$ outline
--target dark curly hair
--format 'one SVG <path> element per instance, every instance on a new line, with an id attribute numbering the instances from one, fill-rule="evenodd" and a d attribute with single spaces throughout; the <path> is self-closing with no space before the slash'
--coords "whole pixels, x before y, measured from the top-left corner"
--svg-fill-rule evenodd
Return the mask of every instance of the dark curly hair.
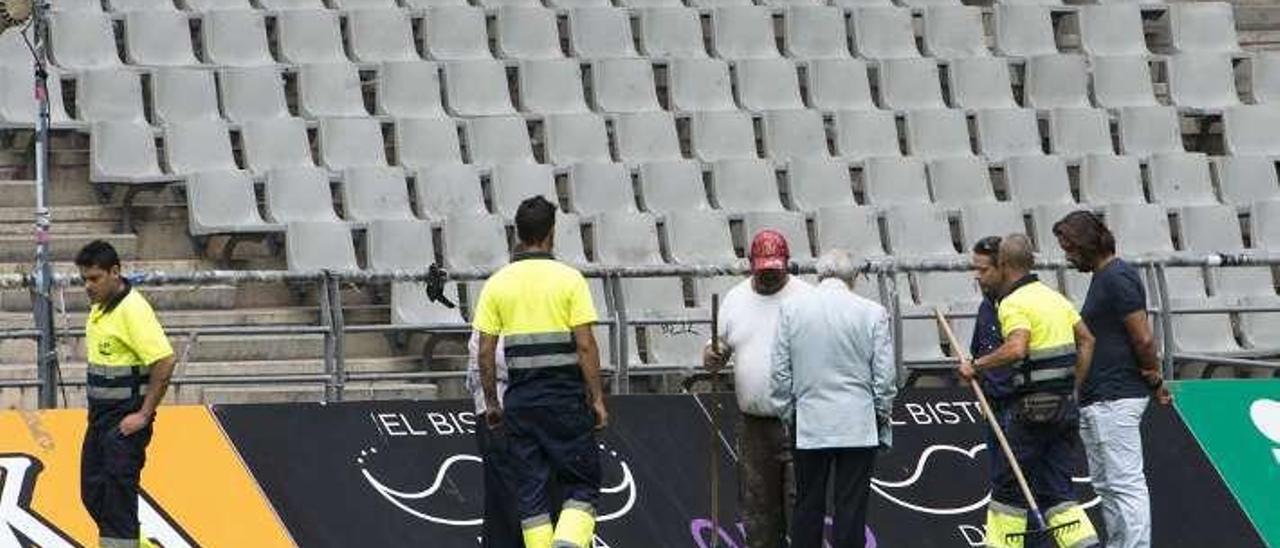
<path id="1" fill-rule="evenodd" d="M 1116 247 L 1114 236 L 1100 218 L 1091 212 L 1083 210 L 1079 210 L 1070 213 L 1054 224 L 1052 231 L 1055 236 L 1068 242 L 1078 252 L 1082 259 L 1090 263 L 1095 263 L 1098 259 L 1114 254 Z"/>

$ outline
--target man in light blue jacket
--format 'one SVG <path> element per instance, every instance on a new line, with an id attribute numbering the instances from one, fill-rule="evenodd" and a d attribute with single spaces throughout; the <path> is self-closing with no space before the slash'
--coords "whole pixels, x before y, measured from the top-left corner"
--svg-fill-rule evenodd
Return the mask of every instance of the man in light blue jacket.
<path id="1" fill-rule="evenodd" d="M 887 310 L 880 305 L 852 292 L 855 274 L 851 254 L 839 250 L 826 253 L 816 263 L 820 282 L 814 290 L 782 304 L 772 359 L 771 393 L 773 402 L 794 438 L 794 461 L 797 493 L 790 539 L 794 548 L 822 548 L 828 482 L 832 473 L 834 537 L 831 545 L 838 548 L 865 546 L 865 521 L 876 449 L 891 445 L 889 417 L 897 391 L 893 347 Z"/>

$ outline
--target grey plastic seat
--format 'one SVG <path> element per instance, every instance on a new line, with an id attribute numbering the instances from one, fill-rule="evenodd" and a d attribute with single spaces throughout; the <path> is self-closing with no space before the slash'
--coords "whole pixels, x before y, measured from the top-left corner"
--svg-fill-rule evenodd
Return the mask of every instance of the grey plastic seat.
<path id="1" fill-rule="evenodd" d="M 910 257 L 955 257 L 959 255 L 953 246 L 947 217 L 944 210 L 931 205 L 916 203 L 894 207 L 885 212 L 887 239 L 894 255 Z M 918 302 L 928 305 L 943 305 L 960 309 L 971 309 L 981 298 L 970 273 L 960 272 L 926 272 L 914 274 Z"/>
<path id="2" fill-rule="evenodd" d="M 849 41 L 844 15 L 838 8 L 824 5 L 793 5 L 785 8 L 783 24 L 784 52 L 787 57 L 800 60 L 829 59 L 846 59 L 850 57 Z"/>
<path id="3" fill-rule="evenodd" d="M 916 44 L 910 10 L 888 7 L 867 7 L 854 9 L 852 15 L 852 30 L 856 53 L 862 57 L 879 60 L 920 57 Z"/>
<path id="4" fill-rule="evenodd" d="M 286 118 L 290 116 L 285 95 L 285 84 L 279 71 L 273 67 L 245 67 L 225 69 L 219 72 L 221 100 L 224 115 L 230 122 L 243 124 L 249 121 Z"/>
<path id="5" fill-rule="evenodd" d="M 276 18 L 277 27 L 276 31 L 278 51 L 282 61 L 298 64 L 349 62 L 343 47 L 342 35 L 337 14 L 330 10 L 290 10 L 281 12 Z"/>
<path id="6" fill-rule="evenodd" d="M 115 45 L 115 38 L 110 17 L 105 13 L 89 11 L 54 11 L 49 14 L 50 50 L 53 61 L 61 68 L 71 70 L 80 70 L 104 68 L 118 68 L 121 64 Z"/>
<path id="7" fill-rule="evenodd" d="M 542 59 L 555 59 L 565 57 L 561 49 L 555 12 L 541 7 L 509 7 L 499 7 L 495 21 L 495 37 L 496 51 L 505 58 L 519 60 Z"/>
<path id="8" fill-rule="evenodd" d="M 1150 53 L 1144 40 L 1144 34 L 1139 7 L 1135 4 L 1105 4 L 1084 6 L 1078 11 L 1078 18 L 1081 48 L 1087 54 L 1093 56 L 1144 56 Z"/>
<path id="9" fill-rule="evenodd" d="M 927 203 L 931 202 L 924 163 L 916 158 L 904 157 L 902 158 L 873 158 L 867 160 L 863 172 L 864 177 L 863 186 L 867 203 L 882 208 L 900 205 Z"/>
<path id="10" fill-rule="evenodd" d="M 927 167 L 930 185 L 934 202 L 946 206 L 955 206 L 974 203 L 995 203 L 996 199 L 987 165 L 982 159 L 975 157 L 960 157 L 932 160 Z"/>
<path id="11" fill-rule="evenodd" d="M 416 169 L 438 164 L 453 164 L 462 162 L 462 157 L 457 125 L 452 118 L 403 118 L 396 120 L 394 134 L 397 165 L 406 169 Z"/>
<path id="12" fill-rule="evenodd" d="M 1269 104 L 1280 103 L 1280 52 L 1257 52 L 1247 61 L 1249 68 L 1249 80 L 1250 84 L 1248 88 L 1251 101 L 1256 104 Z"/>
<path id="13" fill-rule="evenodd" d="M 543 124 L 545 153 L 546 161 L 552 164 L 564 166 L 580 162 L 612 162 L 607 131 L 603 118 L 595 114 L 563 114 L 546 117 Z"/>
<path id="14" fill-rule="evenodd" d="M 589 263 L 586 256 L 580 219 L 577 215 L 561 211 L 556 214 L 554 230 L 554 240 L 555 244 L 553 252 L 557 259 L 571 264 L 585 264 Z M 600 317 L 605 317 L 603 305 L 604 289 L 602 280 L 589 280 L 588 284 Z"/>
<path id="15" fill-rule="evenodd" d="M 1119 148 L 1122 154 L 1144 156 L 1162 153 L 1180 153 L 1185 151 L 1182 141 L 1180 123 L 1176 109 L 1169 107 L 1129 107 L 1121 110 L 1119 116 Z"/>
<path id="16" fill-rule="evenodd" d="M 513 219 L 521 201 L 536 195 L 541 195 L 553 203 L 558 203 L 554 174 L 552 166 L 542 165 L 510 164 L 498 164 L 492 168 L 490 182 L 493 208 L 495 213 L 507 219 Z"/>
<path id="17" fill-rule="evenodd" d="M 246 167 L 255 174 L 260 175 L 277 168 L 314 167 L 306 125 L 303 120 L 296 118 L 276 118 L 248 121 L 243 124 L 241 134 Z"/>
<path id="18" fill-rule="evenodd" d="M 647 57 L 660 59 L 664 58 L 677 59 L 704 58 L 707 54 L 704 44 L 701 22 L 697 10 L 674 7 L 659 7 L 644 9 L 641 14 L 639 27 L 641 36 L 640 42 L 642 51 Z"/>
<path id="19" fill-rule="evenodd" d="M 490 215 L 459 215 L 448 218 L 442 225 L 443 260 L 448 268 L 497 268 L 506 264 L 509 259 L 506 235 L 502 220 Z"/>
<path id="20" fill-rule="evenodd" d="M 609 7 L 580 7 L 571 10 L 568 17 L 569 47 L 573 56 L 580 59 L 631 58 L 638 56 L 631 30 L 630 16 L 626 10 Z"/>
<path id="21" fill-rule="evenodd" d="M 972 248 L 975 243 L 982 238 L 994 235 L 1003 236 L 1014 233 L 1026 233 L 1026 227 L 1023 217 L 1022 209 L 1015 204 L 991 201 L 984 203 L 968 203 L 960 206 L 960 223 L 963 236 L 961 240 L 962 247 L 967 250 Z"/>
<path id="22" fill-rule="evenodd" d="M 671 114 L 664 112 L 647 112 L 617 115 L 613 123 L 613 131 L 617 153 L 620 161 L 631 163 L 640 163 L 656 161 L 671 161 L 683 159 L 675 123 Z"/>
<path id="23" fill-rule="evenodd" d="M 615 212 L 598 216 L 593 224 L 597 248 L 597 261 L 606 264 L 629 265 L 651 265 L 663 263 L 659 250 L 659 238 L 653 218 L 646 214 L 638 213 Z M 684 310 L 684 298 L 681 280 L 674 278 L 623 279 L 623 293 L 628 312 L 642 318 L 662 317 Z"/>
<path id="24" fill-rule="evenodd" d="M 76 82 L 76 93 L 78 101 L 78 118 L 88 122 L 113 121 L 139 123 L 146 123 L 143 107 L 142 88 L 140 75 L 135 72 L 111 69 L 100 69 L 82 72 Z"/>
<path id="25" fill-rule="evenodd" d="M 50 12 L 76 11 L 102 12 L 103 8 L 102 3 L 98 1 L 84 0 L 57 0 L 59 1 L 50 2 L 48 8 Z"/>
<path id="26" fill-rule="evenodd" d="M 493 60 L 474 60 L 472 61 L 451 62 L 444 65 L 445 86 L 448 109 L 456 116 L 489 116 L 515 114 L 508 88 L 505 66 L 502 62 Z"/>
<path id="27" fill-rule="evenodd" d="M 860 59 L 816 59 L 808 63 L 806 73 L 809 107 L 824 111 L 859 110 L 868 110 L 876 108 L 873 102 L 866 64 Z"/>
<path id="28" fill-rule="evenodd" d="M 534 0 L 482 0 L 477 2 L 477 5 L 488 10 L 494 10 L 506 7 L 542 7 L 541 3 Z"/>
<path id="29" fill-rule="evenodd" d="M 111 121 L 93 123 L 90 135 L 90 180 L 94 182 L 127 183 L 143 183 L 165 180 L 158 163 L 155 140 L 150 126 L 142 123 Z"/>
<path id="30" fill-rule="evenodd" d="M 32 93 L 35 83 L 34 73 L 29 66 L 0 64 L 0 126 L 20 125 L 34 127 L 36 121 L 38 106 Z M 50 112 L 50 123 L 52 129 L 61 129 L 81 125 L 77 122 L 73 122 L 67 112 L 63 101 L 61 78 L 51 70 L 50 76 L 47 81 Z"/>
<path id="31" fill-rule="evenodd" d="M 941 109 L 946 107 L 943 101 L 938 67 L 935 60 L 928 58 L 921 59 L 891 59 L 880 63 L 879 78 L 880 103 L 885 109 L 900 110 L 912 110 Z"/>
<path id="32" fill-rule="evenodd" d="M 204 171 L 229 171 L 238 169 L 234 159 L 229 134 L 226 124 L 220 120 L 208 120 L 173 123 L 166 125 L 164 130 L 165 140 L 164 151 L 169 172 L 179 175 L 187 175 Z"/>
<path id="33" fill-rule="evenodd" d="M 346 224 L 334 222 L 290 222 L 286 229 L 286 261 L 289 271 L 302 272 L 326 270 L 331 271 L 354 271 L 358 269 L 351 233 Z"/>
<path id="34" fill-rule="evenodd" d="M 169 0 L 108 0 L 107 5 L 108 10 L 115 13 L 127 14 L 140 11 L 176 11 L 173 2 Z"/>
<path id="35" fill-rule="evenodd" d="M 1235 84 L 1234 70 L 1230 58 L 1223 54 L 1209 53 L 1184 53 L 1168 57 L 1169 96 L 1172 103 L 1180 108 L 1213 111 L 1240 104 Z"/>
<path id="36" fill-rule="evenodd" d="M 842 9 L 849 8 L 876 7 L 891 7 L 895 4 L 890 0 L 834 0 L 831 4 Z"/>
<path id="37" fill-rule="evenodd" d="M 952 60 L 948 71 L 952 104 L 955 108 L 974 109 L 1003 109 L 1018 108 L 1013 96 L 1008 62 L 1003 58 L 979 57 Z"/>
<path id="38" fill-rule="evenodd" d="M 1114 153 L 1111 134 L 1109 116 L 1105 110 L 1086 108 L 1053 109 L 1049 114 L 1050 150 L 1052 154 L 1058 155 L 1074 160 L 1086 155 L 1095 154 L 1109 155 Z"/>
<path id="39" fill-rule="evenodd" d="M 576 60 L 557 59 L 553 60 L 526 61 L 520 62 L 518 81 L 521 107 L 524 112 L 543 115 L 589 113 L 584 94 L 581 70 Z"/>
<path id="40" fill-rule="evenodd" d="M 567 180 L 567 190 L 572 209 L 580 215 L 589 216 L 614 211 L 638 212 L 629 172 L 622 164 L 592 162 L 575 164 L 569 168 Z"/>
<path id="41" fill-rule="evenodd" d="M 683 2 L 676 0 L 621 0 L 616 4 L 620 7 L 628 8 L 634 10 L 661 8 L 684 8 Z"/>
<path id="42" fill-rule="evenodd" d="M 828 206 L 850 206 L 856 204 L 848 166 L 844 162 L 823 158 L 794 158 L 789 163 L 787 173 L 788 193 L 792 205 L 798 210 L 812 212 Z"/>
<path id="43" fill-rule="evenodd" d="M 788 59 L 751 59 L 736 62 L 734 72 L 739 103 L 745 110 L 760 112 L 772 110 L 782 110 L 803 109 L 797 67 Z"/>
<path id="44" fill-rule="evenodd" d="M 605 113 L 629 113 L 652 112 L 662 110 L 657 97 L 653 68 L 649 61 L 644 59 L 608 59 L 594 62 L 591 67 L 591 85 L 594 104 L 599 111 Z"/>
<path id="45" fill-rule="evenodd" d="M 839 157 L 855 161 L 861 161 L 868 158 L 882 156 L 898 157 L 902 155 L 899 143 L 896 121 L 893 113 L 877 110 L 836 111 L 835 118 L 836 129 L 835 142 L 835 151 Z"/>
<path id="46" fill-rule="evenodd" d="M 477 216 L 488 215 L 488 211 L 485 207 L 479 171 L 473 166 L 459 163 L 449 164 L 442 163 L 423 167 L 415 172 L 414 181 L 414 191 L 416 195 L 417 215 L 423 219 L 440 220 L 456 216 Z"/>
<path id="47" fill-rule="evenodd" d="M 435 63 L 420 61 L 386 62 L 379 67 L 376 88 L 376 114 L 396 117 L 429 118 L 445 117 L 446 113 L 443 107 L 438 67 Z"/>
<path id="48" fill-rule="evenodd" d="M 829 153 L 826 132 L 822 116 L 815 110 L 787 110 L 766 113 L 763 118 L 763 143 L 765 156 L 779 162 L 786 162 L 801 158 L 829 158 Z"/>
<path id="49" fill-rule="evenodd" d="M 395 7 L 376 9 L 361 9 L 352 11 L 347 14 L 347 26 L 351 58 L 357 62 L 374 63 L 401 61 L 416 61 L 421 59 L 416 50 L 411 22 L 406 13 Z"/>
<path id="50" fill-rule="evenodd" d="M 1227 206 L 1208 205 L 1181 209 L 1179 217 L 1184 248 L 1193 252 L 1237 253 L 1246 251 L 1244 245 L 1236 210 Z M 1209 269 L 1211 284 L 1215 295 L 1227 299 L 1231 304 L 1247 306 L 1275 306 L 1278 300 L 1271 271 L 1266 267 L 1221 267 Z M 1240 313 L 1238 326 L 1246 346 L 1256 349 L 1276 349 L 1274 335 L 1280 327 L 1280 313 Z"/>
<path id="51" fill-rule="evenodd" d="M 1083 159 L 1080 171 L 1079 193 L 1081 202 L 1094 206 L 1125 203 L 1145 203 L 1138 158 L 1131 156 L 1113 156 L 1091 155 Z"/>
<path id="52" fill-rule="evenodd" d="M 787 240 L 792 259 L 809 259 L 813 258 L 806 226 L 805 216 L 799 213 L 784 211 L 773 211 L 769 212 L 754 211 L 743 214 L 743 235 L 749 240 L 755 234 L 767 229 L 778 231 Z"/>
<path id="53" fill-rule="evenodd" d="M 1229 154 L 1238 156 L 1249 155 L 1258 155 L 1273 156 L 1280 155 L 1280 142 L 1275 137 L 1275 129 L 1280 123 L 1280 108 L 1268 105 L 1243 105 L 1226 109 L 1223 118 L 1223 137 L 1226 149 Z"/>
<path id="54" fill-rule="evenodd" d="M 1239 207 L 1247 206 L 1255 201 L 1280 199 L 1280 179 L 1277 175 L 1275 164 L 1270 158 L 1259 156 L 1226 156 L 1213 159 L 1212 163 L 1222 202 Z"/>
<path id="55" fill-rule="evenodd" d="M 1206 2 L 1184 3 L 1170 3 L 1166 16 L 1170 26 L 1171 47 L 1178 52 L 1203 52 L 1236 53 L 1241 51 L 1237 36 L 1232 4 L 1224 2 Z"/>
<path id="56" fill-rule="evenodd" d="M 304 10 L 317 10 L 326 8 L 321 0 L 258 0 L 257 4 L 261 9 L 271 11 Z"/>
<path id="57" fill-rule="evenodd" d="M 779 54 L 775 42 L 773 19 L 768 8 L 756 6 L 736 6 L 732 7 L 717 7 L 711 11 L 711 47 L 716 56 L 729 60 L 777 58 Z"/>
<path id="58" fill-rule="evenodd" d="M 415 218 L 410 206 L 409 194 L 403 171 L 397 168 L 387 167 L 360 167 L 345 169 L 340 187 L 345 216 L 349 221 L 366 222 L 381 220 L 414 220 Z"/>
<path id="59" fill-rule="evenodd" d="M 221 120 L 216 89 L 212 72 L 202 70 L 179 68 L 156 70 L 151 79 L 153 119 L 159 124 L 178 122 Z"/>
<path id="60" fill-rule="evenodd" d="M 163 10 L 133 11 L 125 15 L 125 54 L 129 64 L 157 66 L 191 66 L 199 63 L 195 57 L 187 14 L 171 9 L 167 11 Z"/>
<path id="61" fill-rule="evenodd" d="M 1089 60 L 1092 66 L 1093 98 L 1099 107 L 1116 108 L 1143 106 L 1157 106 L 1151 77 L 1150 66 L 1146 58 L 1135 56 L 1118 56 L 1114 57 L 1094 57 Z"/>
<path id="62" fill-rule="evenodd" d="M 1250 210 L 1251 234 L 1254 248 L 1271 250 L 1280 249 L 1280 200 L 1261 200 L 1253 203 Z"/>
<path id="63" fill-rule="evenodd" d="M 587 8 L 610 7 L 613 5 L 606 0 L 549 0 L 547 3 L 548 7 L 559 9 L 572 9 Z"/>
<path id="64" fill-rule="evenodd" d="M 669 86 L 668 90 L 671 110 L 690 112 L 709 111 L 728 111 L 737 110 L 733 98 L 728 65 L 723 61 L 716 59 L 693 59 L 675 59 L 669 65 Z"/>
<path id="65" fill-rule="evenodd" d="M 218 65 L 240 67 L 263 66 L 273 66 L 277 64 L 271 54 L 264 17 L 260 11 L 250 9 L 216 10 L 203 14 L 201 29 L 203 57 L 207 63 Z"/>
<path id="66" fill-rule="evenodd" d="M 981 8 L 969 6 L 963 6 L 958 5 L 937 5 L 926 8 L 923 27 L 923 43 L 925 53 L 932 57 L 943 59 L 957 59 L 975 57 L 984 57 L 990 55 L 985 42 Z"/>
<path id="67" fill-rule="evenodd" d="M 319 121 L 318 148 L 320 159 L 325 166 L 334 171 L 342 171 L 352 167 L 383 166 L 387 165 L 381 125 L 377 120 L 366 118 L 327 118 Z"/>
<path id="68" fill-rule="evenodd" d="M 486 117 L 468 120 L 465 127 L 469 152 L 469 163 L 481 165 L 491 165 L 501 163 L 534 163 L 531 144 L 525 119 L 517 117 Z"/>
<path id="69" fill-rule="evenodd" d="M 731 263 L 737 259 L 734 251 L 729 221 L 724 214 L 714 211 L 687 210 L 671 212 L 665 215 L 665 226 L 671 259 L 677 264 L 690 265 Z"/>
<path id="70" fill-rule="evenodd" d="M 713 163 L 711 169 L 711 180 L 717 203 L 721 209 L 730 212 L 746 212 L 783 211 L 775 170 L 767 161 L 755 159 L 730 159 Z"/>
<path id="71" fill-rule="evenodd" d="M 690 0 L 688 3 L 690 7 L 701 10 L 712 10 L 725 7 L 737 7 L 752 6 L 753 2 L 746 0 Z"/>
<path id="72" fill-rule="evenodd" d="M 661 213 L 688 210 L 709 210 L 701 168 L 695 161 L 650 162 L 641 165 L 638 172 L 638 178 L 645 208 L 648 212 Z"/>
<path id="73" fill-rule="evenodd" d="M 692 117 L 690 128 L 690 147 L 694 156 L 706 162 L 712 162 L 724 159 L 757 159 L 756 142 L 751 116 L 741 112 L 699 112 Z"/>
<path id="74" fill-rule="evenodd" d="M 363 89 L 358 71 L 355 65 L 348 63 L 326 63 L 301 65 L 298 71 L 298 109 L 303 116 L 309 118 L 340 117 L 367 117 L 369 114 L 364 104 Z"/>
<path id="75" fill-rule="evenodd" d="M 1032 238 L 1035 242 L 1037 256 L 1045 260 L 1065 260 L 1065 254 L 1058 242 L 1057 238 L 1052 229 L 1054 224 L 1066 217 L 1070 213 L 1081 210 L 1088 210 L 1087 207 L 1074 204 L 1059 203 L 1061 204 L 1045 204 L 1034 207 L 1031 211 Z M 1067 284 L 1068 296 L 1072 298 L 1079 296 L 1078 302 L 1082 302 L 1086 294 L 1089 281 L 1088 276 L 1083 279 L 1084 290 L 1077 293 L 1071 291 L 1080 278 L 1076 276 L 1067 276 Z M 1065 271 L 1069 274 L 1074 270 L 1069 268 Z"/>
<path id="76" fill-rule="evenodd" d="M 882 244 L 875 208 L 860 206 L 833 206 L 817 209 L 814 218 L 814 236 L 817 252 L 821 254 L 834 249 L 845 249 L 860 258 L 881 257 L 887 255 Z"/>
<path id="77" fill-rule="evenodd" d="M 332 0 L 330 8 L 350 12 L 365 10 L 376 10 L 389 9 L 398 7 L 397 3 L 393 0 Z"/>
<path id="78" fill-rule="evenodd" d="M 1049 204 L 1074 204 L 1066 165 L 1059 156 L 1028 156 L 1011 158 L 1005 162 L 1005 178 L 1009 200 L 1025 207 L 1031 207 Z"/>
<path id="79" fill-rule="evenodd" d="M 493 55 L 489 48 L 489 38 L 483 10 L 470 6 L 459 5 L 434 7 L 429 9 L 423 23 L 422 49 L 433 59 L 450 61 L 492 59 Z"/>
<path id="80" fill-rule="evenodd" d="M 1218 201 L 1212 183 L 1208 161 L 1204 153 L 1189 153 L 1185 154 L 1162 154 L 1153 156 L 1148 163 L 1150 191 L 1152 201 L 1168 207 L 1177 207 L 1207 205 L 1217 205 Z"/>
<path id="81" fill-rule="evenodd" d="M 967 156 L 972 154 L 966 116 L 963 111 L 947 109 L 909 111 L 906 116 L 907 150 L 911 155 L 927 159 L 946 157 Z"/>
<path id="82" fill-rule="evenodd" d="M 272 170 L 266 174 L 264 187 L 265 209 L 268 220 L 277 223 L 287 223 L 309 221 L 339 223 L 339 219 L 333 208 L 332 193 L 328 174 L 323 169 L 301 167 Z"/>
<path id="83" fill-rule="evenodd" d="M 1042 141 L 1039 131 L 1035 110 L 1012 108 L 1014 109 L 1001 109 L 979 110 L 975 117 L 975 130 L 979 148 L 985 157 L 993 161 L 1002 161 L 1013 156 L 1039 155 L 1043 154 Z"/>
<path id="84" fill-rule="evenodd" d="M 267 223 L 260 214 L 252 178 L 246 172 L 236 171 L 195 173 L 188 178 L 186 184 L 186 199 L 188 211 L 189 233 L 193 236 L 204 236 L 216 234 L 254 233 L 276 232 L 284 229 L 280 225 Z"/>
<path id="85" fill-rule="evenodd" d="M 996 6 L 994 12 L 994 49 L 1002 55 L 1010 57 L 1028 57 L 1057 54 L 1058 50 L 1050 12 L 1047 8 L 1035 5 L 1012 5 L 1002 4 Z"/>
<path id="86" fill-rule="evenodd" d="M 1089 99 L 1088 84 L 1088 69 L 1083 56 L 1072 54 L 1035 56 L 1027 59 L 1024 93 L 1026 106 L 1039 109 L 1088 108 L 1092 106 Z"/>
<path id="87" fill-rule="evenodd" d="M 368 259 L 368 268 L 372 270 L 421 270 L 436 261 L 430 223 L 410 220 L 378 221 L 370 223 L 366 234 Z M 457 309 L 449 309 L 428 299 L 426 295 L 425 284 L 410 282 L 393 282 L 391 286 L 390 304 L 392 324 L 427 324 L 460 323 L 464 320 Z"/>

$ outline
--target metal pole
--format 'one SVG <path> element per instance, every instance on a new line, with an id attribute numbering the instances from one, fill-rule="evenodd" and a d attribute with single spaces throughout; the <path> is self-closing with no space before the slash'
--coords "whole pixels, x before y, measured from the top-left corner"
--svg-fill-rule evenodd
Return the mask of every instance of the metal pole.
<path id="1" fill-rule="evenodd" d="M 330 285 L 336 282 L 326 275 L 319 282 L 318 296 L 320 300 L 320 319 L 321 325 L 327 328 L 323 336 L 323 359 L 324 373 L 326 378 L 324 399 L 326 403 L 336 400 L 337 395 L 336 366 L 335 362 L 336 348 L 336 338 L 333 327 L 333 321 Z"/>
<path id="2" fill-rule="evenodd" d="M 1169 294 L 1166 269 L 1164 265 L 1158 263 L 1154 265 L 1161 312 L 1161 324 L 1163 332 L 1163 343 L 1162 368 L 1165 378 L 1174 378 L 1175 370 L 1175 344 L 1172 317 L 1172 307 Z"/>
<path id="3" fill-rule="evenodd" d="M 606 284 L 613 297 L 614 313 L 614 353 L 617 375 L 613 390 L 617 394 L 630 394 L 630 371 L 628 341 L 628 326 L 621 278 L 615 275 L 611 275 L 606 278 Z"/>
<path id="4" fill-rule="evenodd" d="M 345 320 L 343 309 L 341 291 L 341 282 L 331 273 L 326 276 L 329 295 L 329 305 L 331 317 L 330 325 L 333 335 L 333 373 L 336 380 L 334 394 L 337 401 L 343 401 L 347 373 L 345 365 Z"/>
<path id="5" fill-rule="evenodd" d="M 880 287 L 881 299 L 891 315 L 894 353 L 896 368 L 897 384 L 900 388 L 905 386 L 909 380 L 909 376 L 904 358 L 903 330 L 904 328 L 896 274 L 882 271 L 877 274 Z"/>
<path id="6" fill-rule="evenodd" d="M 40 408 L 52 408 L 57 406 L 57 380 L 59 370 L 53 307 L 51 296 L 53 273 L 50 261 L 51 213 L 49 205 L 49 190 L 50 184 L 48 158 L 50 145 L 49 140 L 50 111 L 47 81 L 47 44 L 45 26 L 45 18 L 48 6 L 43 0 L 37 0 L 34 4 L 33 38 L 36 57 L 34 61 L 35 79 L 34 95 L 38 105 L 38 114 L 36 120 L 35 161 L 35 191 L 36 196 L 35 225 L 36 249 L 34 271 L 33 313 L 36 327 L 40 334 L 38 341 L 38 374 L 40 382 L 38 401 Z"/>

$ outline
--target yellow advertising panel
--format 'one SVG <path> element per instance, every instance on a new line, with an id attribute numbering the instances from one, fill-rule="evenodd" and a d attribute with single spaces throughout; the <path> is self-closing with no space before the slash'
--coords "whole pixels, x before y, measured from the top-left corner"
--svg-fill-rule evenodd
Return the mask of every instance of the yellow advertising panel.
<path id="1" fill-rule="evenodd" d="M 293 547 L 294 543 L 209 411 L 201 406 L 165 406 L 160 408 L 143 475 L 139 514 L 143 534 L 163 548 L 210 547 Z M 86 411 L 82 410 L 0 411 L 0 522 L 0 548 L 35 546 L 54 548 L 98 545 L 97 530 L 79 499 L 79 464 L 81 444 L 86 426 Z"/>

